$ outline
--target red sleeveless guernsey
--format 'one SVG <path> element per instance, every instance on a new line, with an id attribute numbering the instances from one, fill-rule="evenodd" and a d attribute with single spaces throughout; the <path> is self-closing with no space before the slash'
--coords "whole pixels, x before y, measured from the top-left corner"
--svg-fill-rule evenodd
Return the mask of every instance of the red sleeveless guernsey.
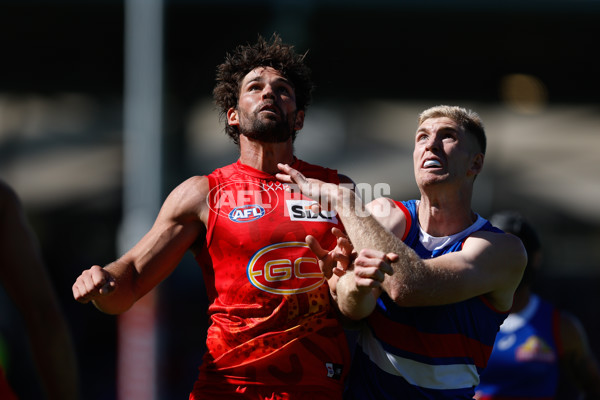
<path id="1" fill-rule="evenodd" d="M 320 271 L 316 257 L 304 242 L 308 234 L 317 238 L 324 249 L 335 247 L 335 238 L 331 231 L 334 226 L 343 229 L 334 213 L 322 211 L 319 215 L 312 212 L 309 205 L 315 202 L 297 193 L 291 193 L 273 176 L 242 164 L 238 161 L 208 175 L 211 190 L 207 200 L 211 211 L 208 219 L 205 251 L 197 255 L 196 260 L 202 268 L 210 304 L 208 310 L 210 321 L 207 336 L 207 349 L 193 393 L 190 397 L 226 385 L 264 385 L 296 391 L 320 389 L 341 396 L 344 378 L 349 366 L 349 353 L 345 336 L 330 302 L 328 285 Z M 306 176 L 339 184 L 338 172 L 297 160 L 292 166 Z"/>

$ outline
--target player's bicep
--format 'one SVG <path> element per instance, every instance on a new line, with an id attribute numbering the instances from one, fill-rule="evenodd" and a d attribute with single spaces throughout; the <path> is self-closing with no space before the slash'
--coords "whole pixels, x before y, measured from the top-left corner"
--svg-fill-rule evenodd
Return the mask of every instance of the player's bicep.
<path id="1" fill-rule="evenodd" d="M 488 284 L 491 291 L 504 288 L 516 288 L 520 281 L 525 266 L 527 262 L 527 256 L 524 248 L 521 242 L 516 236 L 502 233 L 486 232 L 478 232 L 467 239 L 464 244 L 462 251 L 466 260 L 474 266 L 474 271 L 478 279 L 482 280 Z"/>
<path id="2" fill-rule="evenodd" d="M 432 296 L 425 305 L 434 305 L 447 304 L 461 301 L 487 293 L 490 287 L 489 281 L 489 277 L 476 268 L 476 263 L 472 255 L 461 251 L 449 253 L 433 258 L 423 260 L 423 264 L 428 272 L 425 275 L 429 281 L 429 285 L 432 289 Z"/>
<path id="3" fill-rule="evenodd" d="M 199 236 L 205 232 L 205 227 L 201 217 L 206 203 L 205 192 L 194 186 L 194 182 L 186 181 L 169 194 L 162 207 L 152 227 L 119 261 L 123 264 L 133 267 L 133 272 L 135 279 L 135 290 L 142 295 L 151 289 L 170 274 L 179 263 L 185 254 L 198 240 Z"/>
<path id="4" fill-rule="evenodd" d="M 466 290 L 472 290 L 475 295 L 485 294 L 493 305 L 500 310 L 508 310 L 512 305 L 514 293 L 520 282 L 527 262 L 527 256 L 521 241 L 514 235 L 490 232 L 477 232 L 466 240 L 461 253 L 466 264 L 470 279 L 465 280 L 469 286 Z"/>
<path id="5" fill-rule="evenodd" d="M 433 279 L 438 280 L 438 303 L 460 301 L 480 295 L 490 295 L 490 299 L 497 308 L 504 310 L 510 307 L 514 290 L 518 284 L 524 265 L 524 259 L 520 256 L 519 248 L 511 239 L 507 241 L 493 233 L 477 233 L 466 240 L 461 251 L 448 253 L 432 259 L 424 260 L 424 263 L 431 272 Z"/>

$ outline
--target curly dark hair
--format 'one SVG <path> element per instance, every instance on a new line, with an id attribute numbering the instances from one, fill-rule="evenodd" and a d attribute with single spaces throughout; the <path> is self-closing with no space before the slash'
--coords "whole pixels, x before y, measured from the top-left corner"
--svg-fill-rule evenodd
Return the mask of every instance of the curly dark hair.
<path id="1" fill-rule="evenodd" d="M 220 117 L 224 118 L 230 108 L 236 107 L 238 103 L 241 83 L 244 77 L 251 71 L 259 67 L 271 67 L 278 71 L 291 82 L 295 90 L 297 110 L 306 110 L 311 100 L 312 92 L 314 88 L 310 69 L 305 63 L 306 54 L 297 54 L 292 45 L 284 44 L 279 35 L 273 34 L 269 42 L 259 35 L 256 44 L 239 45 L 232 53 L 227 53 L 224 62 L 217 67 L 216 82 L 213 92 L 215 103 L 219 109 Z M 225 132 L 233 139 L 234 143 L 239 144 L 239 131 L 237 126 L 231 126 L 226 123 Z M 296 131 L 291 137 L 295 139 Z"/>

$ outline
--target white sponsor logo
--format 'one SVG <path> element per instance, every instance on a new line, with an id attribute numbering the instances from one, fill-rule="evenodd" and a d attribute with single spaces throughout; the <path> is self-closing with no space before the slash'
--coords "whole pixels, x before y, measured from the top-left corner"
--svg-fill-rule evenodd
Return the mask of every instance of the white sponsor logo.
<path id="1" fill-rule="evenodd" d="M 286 202 L 287 210 L 292 221 L 301 221 L 324 222 L 329 222 L 335 224 L 339 223 L 335 211 L 326 211 L 322 209 L 317 213 L 312 210 L 311 206 L 318 202 L 311 200 L 288 200 Z"/>

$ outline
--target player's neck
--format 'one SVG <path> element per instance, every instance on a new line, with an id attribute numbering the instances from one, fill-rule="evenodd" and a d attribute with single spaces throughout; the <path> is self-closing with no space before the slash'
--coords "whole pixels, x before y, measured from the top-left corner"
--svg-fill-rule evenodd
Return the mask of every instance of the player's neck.
<path id="1" fill-rule="evenodd" d="M 461 198 L 454 195 L 449 197 L 441 196 L 434 197 L 426 196 L 422 196 L 419 204 L 418 213 L 419 224 L 424 231 L 433 236 L 440 237 L 447 236 L 461 232 L 473 224 L 477 218 L 476 214 L 471 209 L 471 205 L 470 198 Z"/>
<path id="2" fill-rule="evenodd" d="M 268 143 L 252 140 L 243 135 L 240 135 L 240 159 L 241 163 L 261 171 L 271 174 L 275 174 L 280 172 L 277 166 L 278 163 L 292 164 L 294 161 L 293 147 L 291 139 L 282 143 Z"/>

